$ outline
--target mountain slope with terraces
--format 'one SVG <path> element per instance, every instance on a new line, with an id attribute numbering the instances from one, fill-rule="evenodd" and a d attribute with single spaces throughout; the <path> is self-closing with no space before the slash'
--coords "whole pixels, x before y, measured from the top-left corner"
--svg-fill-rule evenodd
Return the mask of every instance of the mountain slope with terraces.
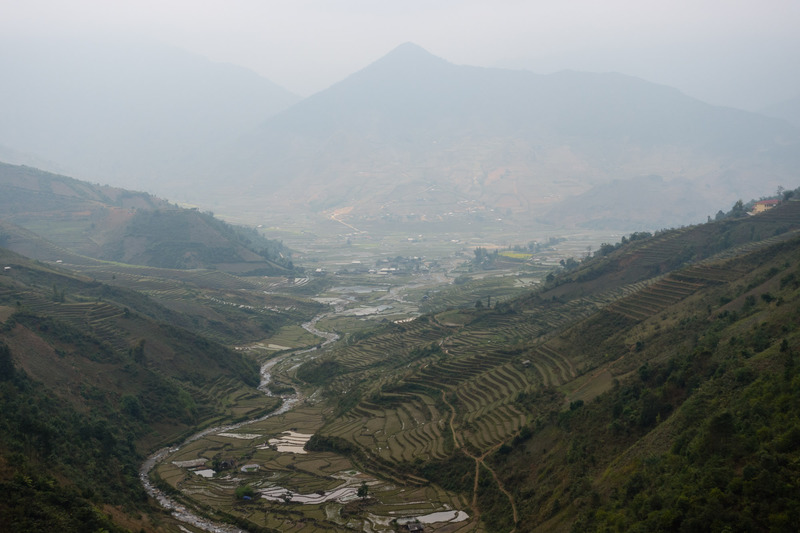
<path id="1" fill-rule="evenodd" d="M 333 414 L 318 434 L 321 443 L 355 455 L 367 466 L 411 484 L 426 479 L 469 495 L 481 482 L 472 504 L 490 531 L 510 530 L 517 515 L 517 531 L 569 530 L 578 523 L 602 526 L 617 523 L 659 525 L 632 507 L 632 497 L 624 498 L 625 476 L 614 476 L 614 468 L 628 469 L 649 480 L 640 463 L 648 453 L 666 453 L 674 446 L 702 446 L 729 404 L 710 406 L 707 414 L 692 412 L 695 434 L 681 421 L 693 395 L 726 389 L 732 406 L 752 386 L 777 378 L 774 373 L 800 343 L 797 322 L 800 240 L 800 202 L 788 202 L 765 214 L 670 230 L 602 249 L 595 257 L 550 279 L 541 289 L 489 309 L 461 309 L 459 321 L 428 314 L 410 323 L 387 324 L 368 334 L 360 334 L 329 355 L 300 367 L 297 376 L 312 384 L 324 385 L 334 399 Z M 758 442 L 720 459 L 732 469 L 757 462 Z M 694 523 L 698 516 L 673 509 L 675 523 Z M 784 444 L 784 461 L 797 461 L 797 447 Z M 686 469 L 703 469 L 692 454 L 682 456 Z M 761 510 L 753 512 L 752 523 L 762 525 L 771 519 Z M 496 476 L 487 479 L 477 474 L 485 467 Z M 792 431 L 792 422 L 783 421 L 780 432 Z M 654 375 L 674 375 L 674 384 Z M 797 402 L 796 390 L 785 401 Z M 764 494 L 752 495 L 760 503 Z"/>

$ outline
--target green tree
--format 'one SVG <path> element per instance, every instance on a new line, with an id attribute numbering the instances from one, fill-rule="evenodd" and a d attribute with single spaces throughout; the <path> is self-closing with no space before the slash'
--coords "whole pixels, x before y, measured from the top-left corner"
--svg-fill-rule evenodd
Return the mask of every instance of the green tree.
<path id="1" fill-rule="evenodd" d="M 10 350 L 4 343 L 0 343 L 0 381 L 4 381 L 11 380 L 14 375 L 14 368 Z"/>
<path id="2" fill-rule="evenodd" d="M 357 492 L 357 496 L 363 500 L 366 499 L 369 493 L 369 488 L 366 482 L 362 481 L 362 485 L 358 488 Z"/>
<path id="3" fill-rule="evenodd" d="M 733 206 L 729 214 L 732 217 L 741 217 L 746 215 L 745 207 L 742 200 L 740 198 Z"/>
<path id="4" fill-rule="evenodd" d="M 255 491 L 252 486 L 245 484 L 247 485 L 241 485 L 235 489 L 235 495 L 237 499 L 244 499 L 245 497 L 252 498 L 255 496 Z"/>
<path id="5" fill-rule="evenodd" d="M 131 355 L 135 362 L 141 364 L 145 362 L 144 348 L 146 343 L 145 339 L 140 339 L 129 351 Z"/>
<path id="6" fill-rule="evenodd" d="M 144 416 L 144 409 L 139 399 L 132 395 L 126 394 L 121 397 L 120 402 L 120 407 L 123 412 L 135 418 L 140 419 Z"/>

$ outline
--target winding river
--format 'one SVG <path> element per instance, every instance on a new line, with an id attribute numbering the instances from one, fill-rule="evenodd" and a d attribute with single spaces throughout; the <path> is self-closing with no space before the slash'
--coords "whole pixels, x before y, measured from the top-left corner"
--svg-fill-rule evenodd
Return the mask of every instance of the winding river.
<path id="1" fill-rule="evenodd" d="M 171 512 L 172 516 L 180 521 L 200 529 L 214 533 L 245 533 L 245 530 L 227 524 L 216 522 L 198 515 L 186 506 L 167 496 L 164 492 L 153 485 L 149 475 L 153 468 L 169 456 L 186 445 L 210 434 L 231 431 L 253 423 L 259 422 L 271 417 L 285 413 L 290 410 L 302 399 L 299 392 L 293 395 L 281 396 L 282 404 L 278 409 L 258 418 L 233 424 L 207 428 L 189 437 L 180 445 L 162 448 L 148 457 L 141 467 L 139 473 L 140 480 L 147 494 L 157 501 L 163 508 Z M 271 359 L 262 365 L 260 372 L 261 382 L 258 388 L 267 395 L 272 395 L 267 387 L 271 379 L 273 367 L 288 358 L 313 351 L 335 342 L 340 338 L 337 334 L 318 330 L 315 324 L 321 319 L 329 315 L 325 313 L 315 317 L 310 321 L 301 325 L 306 331 L 326 339 L 323 343 L 314 347 L 290 351 Z"/>

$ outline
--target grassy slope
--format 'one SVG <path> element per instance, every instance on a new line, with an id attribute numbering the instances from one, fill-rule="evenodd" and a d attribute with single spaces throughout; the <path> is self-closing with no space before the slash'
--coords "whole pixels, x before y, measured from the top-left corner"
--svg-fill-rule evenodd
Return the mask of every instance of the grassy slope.
<path id="1" fill-rule="evenodd" d="M 185 330 L 149 319 L 159 306 L 130 291 L 111 287 L 34 262 L 0 248 L 0 262 L 12 268 L 0 276 L 0 367 L 4 368 L 0 379 L 2 475 L 1 483 L 25 497 L 5 501 L 0 507 L 5 523 L 19 524 L 18 530 L 52 529 L 84 530 L 70 521 L 86 513 L 96 513 L 98 527 L 106 527 L 107 517 L 95 510 L 111 504 L 105 511 L 130 513 L 143 508 L 146 499 L 137 478 L 138 467 L 145 452 L 176 439 L 183 433 L 220 419 L 252 416 L 274 407 L 274 403 L 253 388 L 259 381 L 257 365 L 240 354 Z M 29 503 L 36 502 L 36 513 L 31 514 Z"/>
<path id="2" fill-rule="evenodd" d="M 317 312 L 319 305 L 313 302 L 263 294 L 270 280 L 261 277 L 243 278 L 218 270 L 181 270 L 131 265 L 97 260 L 68 251 L 24 228 L 0 222 L 0 238 L 12 249 L 30 257 L 44 258 L 52 264 L 56 259 L 63 260 L 64 266 L 93 280 L 103 282 L 82 289 L 84 296 L 102 300 L 113 301 L 123 307 L 136 308 L 138 312 L 152 319 L 188 329 L 227 344 L 238 344 L 262 339 L 266 332 L 274 331 L 283 325 L 307 320 Z M 62 276 L 46 282 L 39 280 L 43 284 L 56 285 L 68 295 L 71 291 L 71 278 Z M 38 275 L 53 276 L 43 271 Z"/>
<path id="3" fill-rule="evenodd" d="M 535 420 L 529 440 L 495 456 L 493 462 L 520 502 L 524 517 L 517 530 L 638 530 L 791 531 L 800 516 L 800 506 L 793 489 L 800 480 L 798 437 L 800 430 L 797 357 L 800 342 L 798 332 L 800 240 L 794 239 L 742 257 L 733 264 L 739 274 L 728 281 L 713 284 L 627 330 L 604 332 L 609 338 L 635 334 L 638 342 L 629 350 L 635 370 L 591 403 L 575 402 L 568 411 L 550 413 Z M 581 346 L 580 334 L 573 340 L 576 348 Z"/>
<path id="4" fill-rule="evenodd" d="M 218 268 L 230 271 L 280 275 L 292 272 L 293 267 L 288 259 L 289 252 L 281 243 L 264 238 L 254 230 L 228 225 L 209 214 L 190 209 L 183 209 L 148 194 L 92 184 L 26 167 L 0 163 L 0 207 L 7 220 L 30 230 L 74 253 L 99 259 L 168 268 Z M 44 255 L 31 255 L 30 251 L 18 250 L 39 259 L 54 260 L 59 256 L 47 255 L 55 251 L 40 246 L 35 249 Z M 0 245 L 9 246 L 2 239 L 12 229 L 0 230 Z"/>

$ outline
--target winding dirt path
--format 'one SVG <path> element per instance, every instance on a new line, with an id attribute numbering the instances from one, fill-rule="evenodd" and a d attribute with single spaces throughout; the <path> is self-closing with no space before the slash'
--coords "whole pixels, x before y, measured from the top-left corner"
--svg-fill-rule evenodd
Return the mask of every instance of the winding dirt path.
<path id="1" fill-rule="evenodd" d="M 351 229 L 357 233 L 367 233 L 361 230 L 342 220 L 338 217 L 344 213 L 337 211 L 330 215 L 330 219 L 343 225 Z"/>
<path id="2" fill-rule="evenodd" d="M 459 443 L 458 437 L 455 428 L 454 423 L 456 412 L 454 408 L 449 402 L 446 397 L 446 392 L 443 388 L 442 393 L 442 400 L 447 405 L 451 412 L 448 423 L 452 434 L 455 448 L 463 453 L 475 461 L 475 472 L 473 488 L 473 498 L 470 505 L 477 521 L 481 518 L 477 500 L 480 471 L 481 466 L 487 469 L 492 476 L 499 489 L 508 499 L 512 509 L 513 521 L 515 525 L 518 523 L 518 513 L 515 501 L 512 494 L 505 488 L 494 470 L 485 463 L 485 458 L 496 451 L 503 444 L 500 443 L 492 447 L 479 456 L 474 455 Z M 516 531 L 516 527 L 509 532 L 513 533 Z"/>
<path id="3" fill-rule="evenodd" d="M 451 412 L 450 418 L 448 423 L 451 431 L 454 443 L 455 449 L 459 449 L 461 448 L 454 425 L 454 421 L 456 414 L 454 407 L 450 404 L 446 397 L 446 392 L 443 388 L 442 393 L 442 398 L 443 402 L 447 405 Z"/>
<path id="4" fill-rule="evenodd" d="M 485 457 L 499 448 L 503 444 L 498 444 L 475 460 L 487 469 L 497 484 L 500 491 L 505 494 L 511 504 L 513 520 L 514 524 L 516 525 L 518 521 L 518 513 L 514 498 L 510 492 L 504 487 L 495 471 L 490 468 L 484 461 Z M 517 530 L 515 528 L 510 532 L 512 533 Z"/>

